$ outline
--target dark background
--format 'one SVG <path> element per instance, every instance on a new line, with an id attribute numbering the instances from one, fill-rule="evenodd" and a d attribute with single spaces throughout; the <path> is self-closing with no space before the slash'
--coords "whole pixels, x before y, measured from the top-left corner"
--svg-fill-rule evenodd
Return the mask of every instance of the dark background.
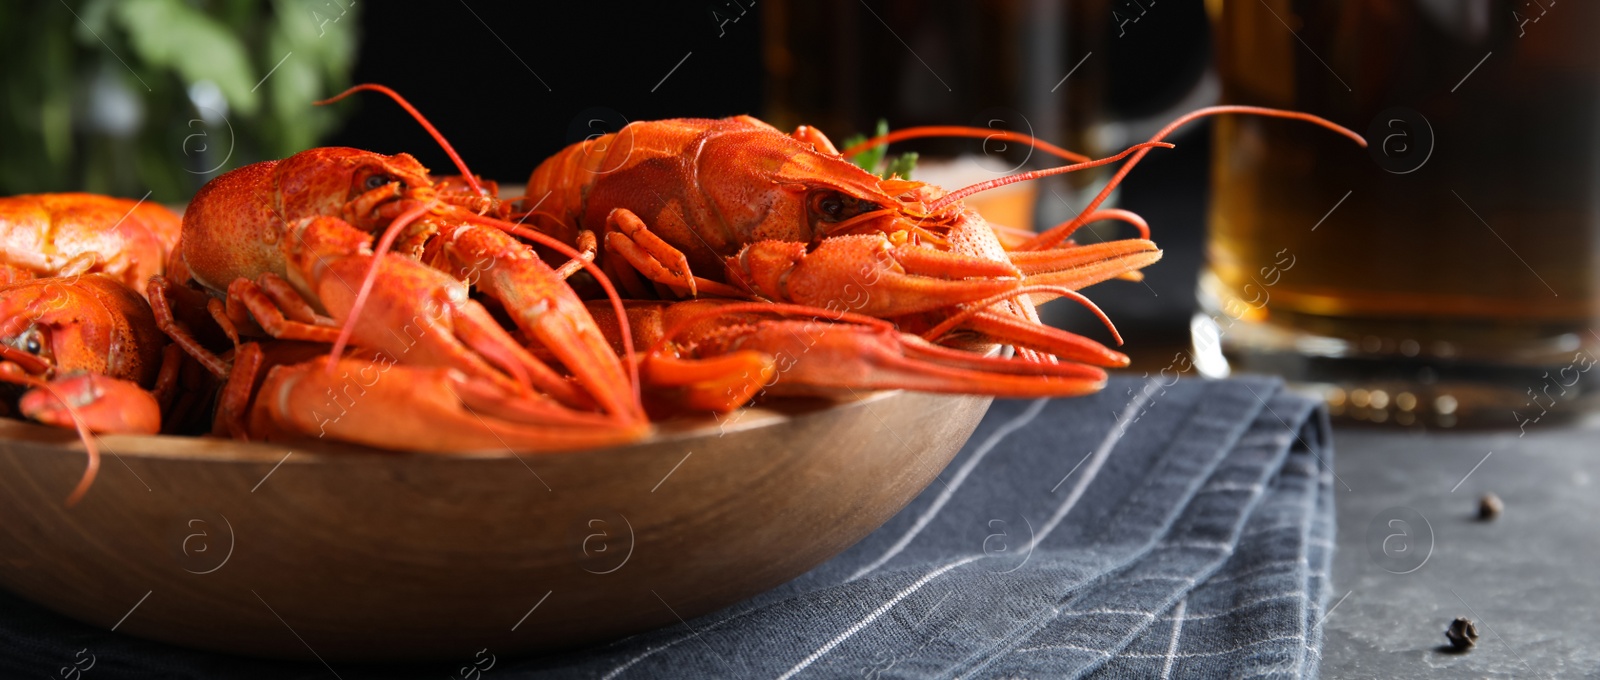
<path id="1" fill-rule="evenodd" d="M 973 3 L 941 1 L 827 0 L 799 6 L 779 0 L 633 3 L 498 3 L 472 2 L 366 4 L 361 10 L 362 40 L 353 81 L 390 85 L 411 100 L 454 144 L 473 171 L 504 183 L 522 184 L 538 162 L 590 134 L 617 129 L 626 121 L 681 117 L 718 117 L 746 113 L 771 118 L 772 82 L 766 64 L 774 40 L 787 40 L 790 53 L 820 55 L 833 65 L 821 75 L 868 91 L 893 90 L 910 103 L 945 102 L 937 120 L 913 120 L 892 110 L 858 110 L 845 117 L 855 129 L 822 128 L 837 142 L 883 116 L 892 128 L 925 123 L 970 124 L 979 113 L 999 108 L 1021 110 L 1028 104 L 981 86 L 1008 74 L 1000 65 L 1028 58 L 1012 40 L 967 25 L 1012 15 L 1024 26 L 1037 9 L 1038 0 Z M 1185 340 L 1202 248 L 1209 132 L 1203 121 L 1175 140 L 1180 148 L 1151 155 L 1124 184 L 1120 204 L 1147 217 L 1167 258 L 1146 270 L 1148 285 L 1113 281 L 1090 290 L 1133 344 L 1167 345 Z M 1195 82 L 1209 61 L 1209 33 L 1201 2 L 1148 4 L 1136 23 L 1129 2 L 1092 2 L 1066 6 L 1086 23 L 1071 30 L 1090 34 L 1104 65 L 1105 88 L 1093 107 L 1107 117 L 1147 116 L 1170 105 Z M 400 108 L 371 93 L 345 103 L 352 113 L 328 143 L 387 153 L 410 152 L 435 172 L 453 172 L 446 156 Z M 1045 309 L 1050 320 L 1103 340 L 1110 338 L 1085 313 L 1060 302 Z M 917 44 L 951 85 L 949 91 L 930 78 L 902 40 Z M 802 12 L 812 17 L 802 32 L 785 35 L 772 14 L 790 17 Z M 792 69 L 825 68 L 802 59 Z M 817 103 L 820 116 L 836 113 Z"/>
<path id="2" fill-rule="evenodd" d="M 353 81 L 383 83 L 405 95 L 448 137 L 475 172 L 503 182 L 523 183 L 539 161 L 598 130 L 586 126 L 595 109 L 606 109 L 631 121 L 681 117 L 715 117 L 760 112 L 764 93 L 759 6 L 720 32 L 707 3 L 497 3 L 481 1 L 430 3 L 426 11 L 396 11 L 387 4 L 369 4 L 363 8 L 361 46 Z M 352 106 L 355 112 L 329 143 L 388 153 L 408 151 L 436 172 L 447 172 L 451 163 L 409 116 L 377 95 L 363 94 Z M 650 91 L 690 51 L 692 55 L 654 92 Z"/>
<path id="3" fill-rule="evenodd" d="M 502 181 L 521 182 L 539 161 L 595 130 L 586 123 L 599 108 L 633 120 L 766 114 L 767 82 L 764 60 L 763 12 L 772 1 L 743 1 L 744 15 L 731 8 L 734 2 L 576 3 L 498 3 L 479 0 L 472 2 L 417 3 L 369 4 L 361 8 L 362 40 L 353 81 L 387 84 L 407 97 L 444 132 L 476 172 Z M 1204 67 L 1210 39 L 1200 2 L 1187 2 L 1149 10 L 1136 24 L 1117 25 L 1124 14 L 1109 6 L 1099 11 L 1105 55 L 1111 66 L 1106 104 L 1111 115 L 1149 115 L 1187 89 Z M 834 31 L 805 36 L 823 51 L 838 49 L 849 39 L 893 44 L 919 32 L 918 22 L 937 24 L 945 5 L 975 6 L 977 16 L 1015 3 L 889 2 L 821 2 L 824 21 L 838 14 L 836 23 L 854 28 L 848 36 Z M 399 108 L 364 94 L 348 106 L 354 113 L 328 143 L 390 153 L 407 151 L 438 171 L 450 162 Z M 858 63 L 857 67 L 871 88 L 892 89 L 898 79 L 926 74 L 897 74 L 900 63 Z M 970 99 L 968 93 L 954 92 L 971 109 L 944 124 L 966 124 L 973 113 L 996 107 L 1022 108 L 1014 98 Z M 855 122 L 863 128 L 879 117 L 889 117 L 891 128 L 912 124 L 879 110 Z M 872 18 L 873 14 L 894 18 L 894 33 Z M 824 130 L 837 141 L 858 130 Z M 946 96 L 937 87 L 910 96 Z M 978 72 L 977 79 L 1000 75 Z M 957 77 L 941 66 L 949 81 Z"/>

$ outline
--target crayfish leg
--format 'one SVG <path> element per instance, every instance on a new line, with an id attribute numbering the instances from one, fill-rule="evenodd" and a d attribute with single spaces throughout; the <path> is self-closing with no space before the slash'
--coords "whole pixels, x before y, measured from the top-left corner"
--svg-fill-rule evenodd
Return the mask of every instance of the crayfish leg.
<path id="1" fill-rule="evenodd" d="M 650 281 L 684 291 L 687 297 L 696 296 L 696 283 L 685 255 L 652 232 L 636 214 L 624 208 L 616 208 L 608 215 L 606 223 L 605 248 L 612 256 L 623 260 Z"/>
<path id="2" fill-rule="evenodd" d="M 595 260 L 598 250 L 598 242 L 595 235 L 592 231 L 586 229 L 578 232 L 576 240 L 581 257 L 572 259 L 565 263 L 555 270 L 555 275 L 562 280 L 566 280 L 583 268 L 585 262 L 591 263 Z"/>
<path id="3" fill-rule="evenodd" d="M 202 293 L 176 285 L 164 276 L 152 276 L 147 287 L 147 293 L 157 326 L 175 344 L 217 378 L 225 378 L 231 370 L 230 363 L 207 347 L 198 333 L 194 330 L 197 326 L 208 331 L 207 335 L 223 335 L 207 312 L 210 299 Z"/>
<path id="4" fill-rule="evenodd" d="M 228 286 L 228 300 L 241 302 L 255 321 L 269 335 L 278 339 L 327 343 L 331 344 L 337 340 L 339 332 L 337 327 L 320 325 L 290 318 L 283 306 L 258 283 L 244 279 L 238 279 Z M 296 310 L 291 305 L 288 310 Z"/>

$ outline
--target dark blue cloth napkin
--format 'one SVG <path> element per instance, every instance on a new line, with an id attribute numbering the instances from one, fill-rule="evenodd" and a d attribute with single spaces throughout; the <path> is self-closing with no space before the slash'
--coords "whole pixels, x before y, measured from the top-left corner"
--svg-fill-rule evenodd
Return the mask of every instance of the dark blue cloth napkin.
<path id="1" fill-rule="evenodd" d="M 998 401 L 950 467 L 907 508 L 862 543 L 793 582 L 721 612 L 604 645 L 535 660 L 500 659 L 478 679 L 677 677 L 804 678 L 1313 677 L 1317 674 L 1333 536 L 1332 453 L 1325 414 L 1313 401 L 1287 393 L 1278 382 L 1261 379 L 1158 381 L 1123 377 L 1096 396 L 1069 400 Z M 81 646 L 96 649 L 97 666 L 82 678 L 333 677 L 323 665 L 271 663 L 187 651 L 97 631 L 4 595 L 0 600 L 0 671 L 59 678 Z M 457 677 L 458 668 L 374 669 L 334 664 L 339 677 Z"/>

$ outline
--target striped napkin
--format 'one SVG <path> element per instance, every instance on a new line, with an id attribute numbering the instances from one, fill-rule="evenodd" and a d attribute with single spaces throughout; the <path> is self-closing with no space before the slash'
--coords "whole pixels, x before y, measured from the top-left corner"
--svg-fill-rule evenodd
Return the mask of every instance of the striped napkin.
<path id="1" fill-rule="evenodd" d="M 740 606 L 603 647 L 509 669 L 507 675 L 616 678 L 681 677 L 802 678 L 1059 677 L 1316 677 L 1333 536 L 1332 457 L 1326 417 L 1315 402 L 1285 392 L 1279 382 L 1261 379 L 1157 381 L 1118 378 L 1100 395 L 1072 400 L 998 401 L 953 464 L 913 503 L 868 539 L 798 580 Z"/>
<path id="2" fill-rule="evenodd" d="M 1096 396 L 1069 400 L 997 401 L 964 450 L 923 494 L 871 537 L 797 580 L 739 605 L 684 623 L 568 654 L 518 661 L 502 659 L 480 679 L 701 677 L 802 678 L 1314 677 L 1318 672 L 1333 530 L 1332 457 L 1325 414 L 1312 400 L 1288 394 L 1276 380 L 1163 381 L 1122 378 Z M 82 627 L 6 595 L 0 598 L 0 668 L 55 678 L 66 646 L 92 642 L 105 664 L 82 674 L 84 678 L 159 677 L 331 677 L 321 664 L 266 663 L 179 650 Z M 449 668 L 380 669 L 339 666 L 340 677 L 456 677 Z"/>

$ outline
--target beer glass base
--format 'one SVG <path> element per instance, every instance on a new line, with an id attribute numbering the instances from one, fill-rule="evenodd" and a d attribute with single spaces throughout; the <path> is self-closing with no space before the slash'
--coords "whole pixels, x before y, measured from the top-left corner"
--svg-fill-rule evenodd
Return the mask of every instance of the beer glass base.
<path id="1" fill-rule="evenodd" d="M 1600 372 L 1588 373 L 1599 355 L 1593 338 L 1586 343 L 1578 331 L 1541 339 L 1536 346 L 1507 347 L 1498 357 L 1520 357 L 1513 362 L 1474 352 L 1467 356 L 1443 356 L 1426 352 L 1417 340 L 1366 333 L 1356 338 L 1331 337 L 1264 321 L 1237 319 L 1214 312 L 1196 314 L 1191 324 L 1194 365 L 1200 374 L 1213 378 L 1242 373 L 1277 375 L 1288 381 L 1293 389 L 1324 401 L 1333 417 L 1342 422 L 1404 427 L 1505 429 L 1526 432 L 1531 427 L 1594 418 L 1600 402 Z"/>

